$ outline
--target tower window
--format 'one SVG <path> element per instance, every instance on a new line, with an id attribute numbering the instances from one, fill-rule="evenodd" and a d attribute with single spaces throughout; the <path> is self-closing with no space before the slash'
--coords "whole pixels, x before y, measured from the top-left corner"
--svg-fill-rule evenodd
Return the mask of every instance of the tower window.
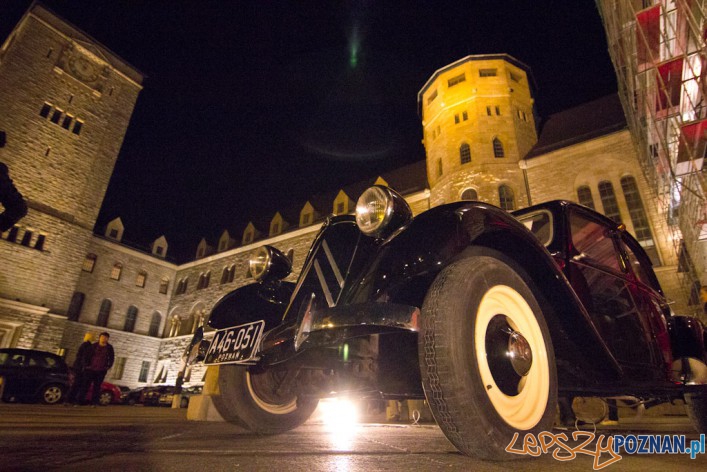
<path id="1" fill-rule="evenodd" d="M 486 108 L 487 115 L 490 116 L 492 115 L 491 108 L 492 107 L 488 106 Z"/>
<path id="2" fill-rule="evenodd" d="M 460 118 L 458 114 L 455 114 L 454 116 L 454 120 L 455 124 L 458 124 L 460 122 Z"/>
<path id="3" fill-rule="evenodd" d="M 48 103 L 44 103 L 39 113 L 41 117 L 47 118 L 49 114 L 52 107 Z"/>
<path id="4" fill-rule="evenodd" d="M 467 111 L 463 111 L 462 113 L 462 117 L 463 121 L 467 121 L 468 119 L 468 115 Z"/>
<path id="5" fill-rule="evenodd" d="M 77 119 L 74 125 L 72 132 L 77 135 L 80 135 L 83 124 L 83 122 Z"/>
<path id="6" fill-rule="evenodd" d="M 521 80 L 521 76 L 513 73 L 514 72 L 510 72 L 509 75 L 511 80 L 515 82 L 520 82 Z"/>
<path id="7" fill-rule="evenodd" d="M 478 200 L 478 194 L 476 190 L 472 188 L 468 188 L 463 191 L 460 197 L 461 200 Z"/>
<path id="8" fill-rule="evenodd" d="M 58 124 L 63 113 L 59 109 L 55 109 L 50 120 L 52 122 L 56 124 Z"/>
<path id="9" fill-rule="evenodd" d="M 496 69 L 479 69 L 479 77 L 496 77 Z"/>
<path id="10" fill-rule="evenodd" d="M 46 238 L 46 236 L 42 234 L 39 234 L 34 246 L 34 248 L 40 251 L 43 251 Z"/>
<path id="11" fill-rule="evenodd" d="M 467 143 L 463 143 L 460 147 L 459 151 L 460 155 L 460 163 L 463 164 L 471 162 L 471 158 L 470 147 Z"/>
<path id="12" fill-rule="evenodd" d="M 495 114 L 500 116 L 501 112 L 500 114 L 500 108 L 499 106 L 495 106 Z"/>
<path id="13" fill-rule="evenodd" d="M 506 155 L 505 154 L 502 142 L 497 138 L 494 138 L 492 143 L 493 145 L 493 150 L 495 159 L 496 158 L 502 158 Z"/>
<path id="14" fill-rule="evenodd" d="M 73 120 L 73 117 L 69 115 L 66 115 L 62 123 L 62 127 L 67 130 L 70 129 L 71 124 Z"/>
<path id="15" fill-rule="evenodd" d="M 436 99 L 437 95 L 437 89 L 436 89 L 428 96 L 427 103 L 429 104 Z"/>
<path id="16" fill-rule="evenodd" d="M 448 82 L 448 87 L 452 87 L 456 85 L 465 81 L 466 80 L 465 75 L 466 74 L 461 74 L 456 76 L 449 79 Z"/>
<path id="17" fill-rule="evenodd" d="M 28 230 L 26 230 L 24 234 L 20 244 L 24 246 L 29 247 L 30 245 L 31 239 L 33 235 L 32 231 Z"/>
<path id="18" fill-rule="evenodd" d="M 160 282 L 159 293 L 163 294 L 167 294 L 168 293 L 169 279 L 167 278 L 162 278 Z"/>
<path id="19" fill-rule="evenodd" d="M 437 176 L 440 177 L 441 177 L 443 173 L 443 168 L 442 161 L 443 160 L 439 159 L 437 161 Z"/>

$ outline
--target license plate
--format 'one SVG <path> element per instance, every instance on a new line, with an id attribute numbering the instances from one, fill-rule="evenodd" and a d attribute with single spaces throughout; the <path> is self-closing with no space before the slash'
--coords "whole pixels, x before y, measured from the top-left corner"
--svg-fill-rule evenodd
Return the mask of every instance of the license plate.
<path id="1" fill-rule="evenodd" d="M 263 333 L 265 322 L 262 320 L 216 331 L 204 360 L 204 365 L 227 364 L 254 364 L 258 346 Z"/>

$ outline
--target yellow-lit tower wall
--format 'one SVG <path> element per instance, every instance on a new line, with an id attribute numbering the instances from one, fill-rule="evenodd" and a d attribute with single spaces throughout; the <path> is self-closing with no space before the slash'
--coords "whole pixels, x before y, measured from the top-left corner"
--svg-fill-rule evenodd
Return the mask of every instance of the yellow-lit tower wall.
<path id="1" fill-rule="evenodd" d="M 509 55 L 470 55 L 436 71 L 418 93 L 418 110 L 421 116 L 423 129 L 423 142 L 426 152 L 428 180 L 431 192 L 430 205 L 434 206 L 463 199 L 475 199 L 488 202 L 509 210 L 524 207 L 530 203 L 523 173 L 518 164 L 537 141 L 534 112 L 530 68 Z"/>

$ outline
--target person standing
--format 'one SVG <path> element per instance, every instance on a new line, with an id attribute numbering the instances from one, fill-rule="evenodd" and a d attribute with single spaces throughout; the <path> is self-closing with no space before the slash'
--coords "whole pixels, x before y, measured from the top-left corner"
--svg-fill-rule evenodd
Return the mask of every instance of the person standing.
<path id="1" fill-rule="evenodd" d="M 84 402 L 86 398 L 79 398 L 78 394 L 82 387 L 85 380 L 85 369 L 90 359 L 90 353 L 93 339 L 93 335 L 91 332 L 87 332 L 84 337 L 84 340 L 79 347 L 74 361 L 72 367 L 73 381 L 67 397 L 66 404 L 80 404 Z"/>
<path id="2" fill-rule="evenodd" d="M 112 366 L 114 362 L 114 350 L 112 346 L 108 341 L 110 336 L 107 332 L 100 333 L 98 342 L 91 345 L 88 352 L 88 360 L 84 372 L 84 380 L 82 383 L 82 387 L 79 392 L 79 398 L 84 399 L 88 392 L 92 390 L 91 402 L 94 406 L 99 404 L 101 385 L 107 372 Z"/>

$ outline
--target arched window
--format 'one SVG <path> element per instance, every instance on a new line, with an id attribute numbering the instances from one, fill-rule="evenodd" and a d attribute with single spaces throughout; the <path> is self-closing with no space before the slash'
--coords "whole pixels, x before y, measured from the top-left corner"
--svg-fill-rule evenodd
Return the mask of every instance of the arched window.
<path id="1" fill-rule="evenodd" d="M 235 273 L 235 264 L 234 264 L 230 267 L 229 271 L 228 282 L 230 283 L 234 281 Z"/>
<path id="2" fill-rule="evenodd" d="M 199 279 L 197 285 L 197 290 L 203 289 L 208 287 L 210 282 L 210 272 L 205 272 L 207 273 L 202 273 L 199 277 Z"/>
<path id="3" fill-rule="evenodd" d="M 499 196 L 500 207 L 505 210 L 510 211 L 515 209 L 515 205 L 514 192 L 509 186 L 505 185 L 501 185 L 498 190 Z"/>
<path id="4" fill-rule="evenodd" d="M 139 287 L 144 288 L 146 283 L 147 273 L 146 271 L 142 270 L 138 272 L 138 273 L 135 284 Z"/>
<path id="5" fill-rule="evenodd" d="M 478 195 L 476 190 L 472 188 L 466 188 L 462 193 L 460 197 L 461 200 L 478 200 Z"/>
<path id="6" fill-rule="evenodd" d="M 112 269 L 110 276 L 111 279 L 116 280 L 120 280 L 121 275 L 123 267 L 121 263 L 115 263 Z"/>
<path id="7" fill-rule="evenodd" d="M 97 258 L 98 257 L 94 254 L 90 253 L 86 255 L 86 256 L 83 263 L 82 270 L 90 273 L 93 272 Z"/>
<path id="8" fill-rule="evenodd" d="M 221 279 L 220 284 L 224 284 L 228 282 L 228 279 L 230 270 L 228 267 L 224 267 Z"/>
<path id="9" fill-rule="evenodd" d="M 159 332 L 159 328 L 161 324 L 161 320 L 162 318 L 160 312 L 154 312 L 151 319 L 148 335 L 153 337 L 157 337 Z"/>
<path id="10" fill-rule="evenodd" d="M 608 181 L 601 181 L 598 186 L 601 199 L 605 215 L 617 223 L 622 223 L 622 221 L 618 205 L 612 184 Z"/>
<path id="11" fill-rule="evenodd" d="M 138 311 L 136 307 L 131 305 L 128 309 L 127 312 L 123 330 L 127 332 L 133 332 L 135 327 Z"/>
<path id="12" fill-rule="evenodd" d="M 186 292 L 188 283 L 188 277 L 186 277 L 179 281 L 175 294 L 176 295 L 183 294 Z"/>
<path id="13" fill-rule="evenodd" d="M 661 266 L 660 262 L 655 244 L 650 228 L 645 210 L 638 190 L 635 178 L 632 176 L 624 176 L 620 181 L 631 219 L 634 227 L 634 231 L 636 238 L 647 253 L 655 266 Z"/>
<path id="14" fill-rule="evenodd" d="M 101 304 L 99 311 L 98 317 L 96 323 L 97 326 L 105 327 L 107 326 L 110 313 L 112 305 L 111 301 L 107 299 L 104 299 Z"/>
<path id="15" fill-rule="evenodd" d="M 460 163 L 463 164 L 471 162 L 471 156 L 470 147 L 467 143 L 463 143 L 460 147 L 459 149 L 460 159 Z"/>
<path id="16" fill-rule="evenodd" d="M 67 316 L 69 321 L 78 321 L 82 308 L 83 303 L 85 298 L 84 294 L 80 292 L 74 292 L 68 309 Z"/>
<path id="17" fill-rule="evenodd" d="M 287 253 L 287 258 L 290 260 L 291 264 L 294 264 L 294 249 L 289 249 Z"/>
<path id="18" fill-rule="evenodd" d="M 503 158 L 505 155 L 503 145 L 499 138 L 494 138 L 492 142 L 493 146 L 494 157 L 497 158 Z"/>
<path id="19" fill-rule="evenodd" d="M 592 195 L 590 187 L 585 185 L 586 186 L 581 186 L 577 188 L 578 202 L 582 205 L 592 209 L 595 209 Z"/>

